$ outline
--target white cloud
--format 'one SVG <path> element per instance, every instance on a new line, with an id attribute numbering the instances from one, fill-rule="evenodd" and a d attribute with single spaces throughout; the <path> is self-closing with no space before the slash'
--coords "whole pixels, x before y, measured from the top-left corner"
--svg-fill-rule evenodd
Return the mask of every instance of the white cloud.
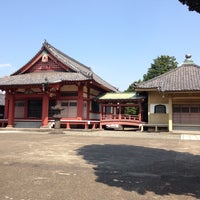
<path id="1" fill-rule="evenodd" d="M 11 67 L 11 64 L 7 63 L 3 64 L 0 63 L 0 68 L 5 67 Z"/>

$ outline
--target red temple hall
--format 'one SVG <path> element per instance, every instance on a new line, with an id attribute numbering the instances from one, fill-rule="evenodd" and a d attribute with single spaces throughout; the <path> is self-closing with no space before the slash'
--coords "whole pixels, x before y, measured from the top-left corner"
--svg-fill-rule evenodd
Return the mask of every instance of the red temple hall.
<path id="1" fill-rule="evenodd" d="M 66 128 L 78 127 L 89 128 L 93 128 L 100 127 L 101 110 L 99 104 L 102 102 L 96 101 L 96 97 L 106 93 L 114 93 L 119 92 L 116 88 L 101 78 L 93 72 L 91 68 L 84 65 L 60 51 L 45 41 L 37 54 L 26 64 L 18 70 L 9 76 L 0 78 L 0 89 L 5 92 L 5 98 L 4 119 L 1 119 L 1 126 L 21 128 L 31 127 L 38 128 L 53 128 L 55 121 L 53 107 L 58 106 L 61 108 L 60 114 L 61 120 L 60 118 L 61 127 Z"/>

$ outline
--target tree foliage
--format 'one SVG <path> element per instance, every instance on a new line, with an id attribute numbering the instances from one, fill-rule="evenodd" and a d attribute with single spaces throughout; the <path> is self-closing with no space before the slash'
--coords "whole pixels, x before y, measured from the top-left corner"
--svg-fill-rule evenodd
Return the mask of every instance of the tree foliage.
<path id="1" fill-rule="evenodd" d="M 179 0 L 182 4 L 186 4 L 187 5 L 189 10 L 191 11 L 195 11 L 199 13 L 200 13 L 200 0 Z"/>
<path id="2" fill-rule="evenodd" d="M 136 85 L 142 82 L 140 79 L 138 81 L 134 81 L 131 85 L 130 83 L 129 87 L 127 88 L 128 89 L 123 92 L 133 92 L 134 90 L 135 85 Z"/>
<path id="3" fill-rule="evenodd" d="M 124 109 L 124 113 L 128 115 L 137 115 L 139 111 L 138 112 L 138 107 L 133 106 L 131 107 L 125 107 Z M 141 80 L 137 80 L 139 81 L 135 81 L 130 85 L 129 85 L 128 89 L 123 92 L 133 92 L 134 90 L 135 85 L 142 82 Z"/>
<path id="4" fill-rule="evenodd" d="M 146 74 L 143 75 L 143 80 L 134 81 L 133 83 L 129 85 L 129 86 L 125 92 L 133 92 L 135 89 L 135 85 L 144 81 L 146 81 L 169 71 L 176 68 L 178 64 L 175 57 L 172 56 L 162 55 L 153 60 L 154 61 L 151 65 Z M 148 102 L 147 97 L 143 103 L 142 102 L 143 111 L 142 118 L 143 121 L 147 121 L 148 119 Z M 134 115 L 138 114 L 138 108 L 133 106 L 134 107 L 126 107 L 124 111 L 125 114 Z M 144 92 L 139 94 L 146 96 L 146 93 Z"/>
<path id="5" fill-rule="evenodd" d="M 144 74 L 143 77 L 143 81 L 146 81 L 153 78 L 158 76 L 171 70 L 177 67 L 178 64 L 175 57 L 172 56 L 162 55 L 158 57 L 157 57 L 151 65 L 152 66 L 148 69 L 147 74 Z"/>
<path id="6" fill-rule="evenodd" d="M 138 81 L 135 81 L 131 84 L 129 86 L 124 92 L 133 92 L 136 85 L 144 81 L 146 81 L 160 75 L 169 71 L 177 67 L 178 63 L 176 60 L 177 59 L 173 56 L 162 55 L 153 60 L 154 61 L 151 65 L 151 66 L 148 70 L 146 74 L 143 75 L 143 80 L 139 79 Z"/>

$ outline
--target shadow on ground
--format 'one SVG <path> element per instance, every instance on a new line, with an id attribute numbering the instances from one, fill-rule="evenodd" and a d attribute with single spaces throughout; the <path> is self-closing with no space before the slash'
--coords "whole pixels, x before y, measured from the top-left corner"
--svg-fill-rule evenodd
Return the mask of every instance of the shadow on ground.
<path id="1" fill-rule="evenodd" d="M 112 186 L 123 188 L 124 190 L 131 191 L 135 191 L 140 194 L 144 194 L 149 191 L 159 195 L 168 195 L 173 194 L 191 196 L 198 198 L 200 198 L 200 156 L 184 153 L 153 148 L 148 148 L 139 146 L 117 145 L 88 145 L 77 150 L 78 154 L 83 156 L 83 157 L 89 164 L 93 164 L 95 173 L 97 177 L 96 181 L 102 183 Z"/>

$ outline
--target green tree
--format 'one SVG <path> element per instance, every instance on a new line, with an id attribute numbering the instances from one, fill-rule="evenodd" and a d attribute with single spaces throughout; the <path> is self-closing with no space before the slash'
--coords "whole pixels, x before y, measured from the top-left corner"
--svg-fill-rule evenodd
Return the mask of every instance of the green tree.
<path id="1" fill-rule="evenodd" d="M 140 79 L 137 81 L 135 81 L 131 84 L 129 86 L 124 92 L 133 92 L 134 90 L 135 85 L 136 85 L 142 82 Z"/>
<path id="2" fill-rule="evenodd" d="M 147 74 L 144 74 L 143 77 L 143 81 L 146 81 L 153 78 L 158 76 L 171 70 L 177 67 L 178 63 L 176 60 L 176 58 L 174 56 L 162 55 L 158 57 L 157 57 L 151 65 L 152 66 L 148 69 Z"/>
<path id="3" fill-rule="evenodd" d="M 134 115 L 138 114 L 138 107 L 133 106 L 131 107 L 125 107 L 124 110 L 124 114 L 130 115 Z M 142 82 L 141 80 L 137 80 L 139 81 L 134 81 L 133 83 L 129 85 L 128 89 L 123 92 L 134 92 L 135 85 Z"/>
<path id="4" fill-rule="evenodd" d="M 199 13 L 200 13 L 200 0 L 179 0 L 182 4 L 186 4 L 188 7 L 189 11 L 195 11 Z"/>
<path id="5" fill-rule="evenodd" d="M 160 75 L 169 71 L 177 67 L 178 64 L 175 58 L 176 57 L 170 56 L 162 55 L 153 60 L 154 62 L 152 63 L 150 68 L 148 69 L 147 74 L 145 74 L 143 75 L 143 79 L 141 82 L 141 80 L 135 81 L 131 84 L 129 86 L 125 92 L 133 92 L 136 84 L 140 83 L 143 81 L 146 81 Z M 143 109 L 143 121 L 147 121 L 148 117 L 147 112 L 148 114 L 148 102 L 146 98 L 142 105 Z M 127 107 L 126 106 L 124 114 L 134 115 L 138 114 L 138 108 L 136 107 Z M 141 93 L 141 95 L 146 96 L 146 93 Z"/>

